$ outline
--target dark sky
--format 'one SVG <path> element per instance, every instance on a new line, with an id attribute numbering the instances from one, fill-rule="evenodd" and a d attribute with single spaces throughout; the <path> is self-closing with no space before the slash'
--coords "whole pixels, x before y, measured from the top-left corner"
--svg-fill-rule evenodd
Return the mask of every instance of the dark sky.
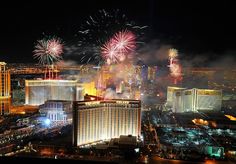
<path id="1" fill-rule="evenodd" d="M 235 52 L 235 39 L 236 35 L 235 16 L 235 6 L 232 1 L 223 0 L 216 2 L 212 1 L 208 3 L 204 1 L 179 1 L 138 0 L 134 1 L 128 0 L 89 0 L 72 2 L 63 0 L 63 2 L 56 2 L 38 1 L 2 4 L 0 6 L 0 59 L 9 62 L 33 62 L 32 53 L 34 44 L 37 39 L 41 39 L 44 33 L 61 37 L 65 42 L 71 38 L 78 29 L 80 24 L 85 21 L 88 16 L 94 14 L 100 9 L 121 9 L 127 16 L 127 17 L 141 25 L 149 25 L 149 30 L 146 35 L 151 39 L 160 39 L 164 43 L 171 44 L 186 54 L 200 54 L 213 53 L 221 55 L 228 51 Z"/>

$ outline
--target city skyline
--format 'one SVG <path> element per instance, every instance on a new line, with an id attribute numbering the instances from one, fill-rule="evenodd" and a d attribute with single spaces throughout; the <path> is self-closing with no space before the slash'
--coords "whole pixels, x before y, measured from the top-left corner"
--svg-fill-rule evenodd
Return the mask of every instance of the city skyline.
<path id="1" fill-rule="evenodd" d="M 70 161 L 90 163 L 174 163 L 236 163 L 236 51 L 235 42 L 234 7 L 231 1 L 204 2 L 198 1 L 185 2 L 181 1 L 172 2 L 151 0 L 130 1 L 86 0 L 88 1 L 68 2 L 60 1 L 52 2 L 36 1 L 5 4 L 0 6 L 0 55 L 0 160 L 18 160 L 37 159 L 42 160 Z"/>

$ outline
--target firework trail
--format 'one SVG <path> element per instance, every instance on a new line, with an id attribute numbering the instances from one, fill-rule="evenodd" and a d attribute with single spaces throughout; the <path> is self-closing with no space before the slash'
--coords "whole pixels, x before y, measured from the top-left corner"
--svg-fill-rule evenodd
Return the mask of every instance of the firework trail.
<path id="1" fill-rule="evenodd" d="M 51 39 L 46 39 L 38 40 L 36 45 L 35 46 L 35 50 L 32 52 L 34 53 L 33 57 L 39 60 L 39 63 L 45 65 L 50 65 L 61 60 L 62 58 L 61 54 L 63 53 L 63 44 L 61 40 L 62 39 L 56 38 L 55 37 Z"/>
<path id="2" fill-rule="evenodd" d="M 143 40 L 144 33 L 147 26 L 137 26 L 134 22 L 129 20 L 120 10 L 114 10 L 110 11 L 100 10 L 92 16 L 89 16 L 87 20 L 79 28 L 79 30 L 74 39 L 70 44 L 67 43 L 68 47 L 65 47 L 65 56 L 70 56 L 76 60 L 77 60 L 81 63 L 91 63 L 101 65 L 107 62 L 104 57 L 101 53 L 101 47 L 104 46 L 110 47 L 109 43 L 107 43 L 109 39 L 113 37 L 117 32 L 126 29 L 133 32 L 134 35 L 135 33 L 137 46 L 143 44 L 142 40 Z"/>

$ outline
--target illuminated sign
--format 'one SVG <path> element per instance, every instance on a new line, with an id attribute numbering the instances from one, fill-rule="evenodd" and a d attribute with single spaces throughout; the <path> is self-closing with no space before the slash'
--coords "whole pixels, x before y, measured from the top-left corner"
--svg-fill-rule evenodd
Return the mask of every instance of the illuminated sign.
<path id="1" fill-rule="evenodd" d="M 172 87 L 168 87 L 168 91 L 171 92 L 178 90 L 184 90 L 185 88 Z"/>
<path id="2" fill-rule="evenodd" d="M 116 101 L 117 104 L 129 104 L 129 102 L 127 101 Z"/>
<path id="3" fill-rule="evenodd" d="M 213 90 L 199 90 L 196 92 L 200 95 L 221 95 L 221 91 Z"/>
<path id="4" fill-rule="evenodd" d="M 85 105 L 88 106 L 92 105 L 96 105 L 100 104 L 100 101 L 93 101 L 89 102 L 85 102 Z"/>

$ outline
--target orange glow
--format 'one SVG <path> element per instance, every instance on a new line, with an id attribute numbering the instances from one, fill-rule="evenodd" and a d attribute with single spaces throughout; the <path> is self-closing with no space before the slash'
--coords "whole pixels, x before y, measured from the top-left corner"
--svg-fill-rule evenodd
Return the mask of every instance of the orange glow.
<path id="1" fill-rule="evenodd" d="M 208 121 L 201 119 L 193 119 L 192 122 L 197 125 L 209 125 Z"/>
<path id="2" fill-rule="evenodd" d="M 196 119 L 196 118 L 191 121 L 196 125 L 202 125 L 206 126 L 210 125 L 215 128 L 217 127 L 217 125 L 215 121 L 209 121 L 201 119 Z"/>
<path id="3" fill-rule="evenodd" d="M 34 106 L 27 105 L 24 105 L 20 106 L 12 106 L 10 109 L 10 113 L 13 114 L 23 114 L 30 113 L 34 113 L 38 111 L 38 107 Z"/>
<path id="4" fill-rule="evenodd" d="M 225 115 L 226 117 L 232 121 L 236 121 L 236 117 L 229 115 Z"/>
<path id="5" fill-rule="evenodd" d="M 45 148 L 40 151 L 40 155 L 44 156 L 43 155 L 49 156 L 53 154 L 53 153 L 52 149 L 49 148 Z"/>
<path id="6" fill-rule="evenodd" d="M 96 96 L 97 95 L 97 91 L 95 87 L 95 82 L 87 82 L 89 83 L 84 83 L 80 84 L 84 89 L 85 92 L 83 93 L 90 95 L 95 95 Z"/>
<path id="7" fill-rule="evenodd" d="M 205 159 L 205 164 L 216 164 L 216 161 L 214 160 L 207 159 L 206 161 Z"/>
<path id="8" fill-rule="evenodd" d="M 136 100 L 140 100 L 141 98 L 141 92 L 139 91 L 135 91 L 135 98 Z"/>
<path id="9" fill-rule="evenodd" d="M 4 62 L 0 62 L 0 99 L 4 99 L 12 97 L 11 96 L 10 94 L 11 90 L 11 85 L 10 81 L 11 83 L 10 76 L 10 71 L 6 69 L 6 63 Z"/>
<path id="10" fill-rule="evenodd" d="M 216 122 L 212 122 L 214 121 L 211 122 L 213 127 L 216 128 L 217 126 Z"/>
<path id="11" fill-rule="evenodd" d="M 6 99 L 1 99 L 0 97 L 0 113 L 1 115 L 5 114 L 9 114 L 9 112 L 11 105 L 11 99 L 10 98 Z"/>

